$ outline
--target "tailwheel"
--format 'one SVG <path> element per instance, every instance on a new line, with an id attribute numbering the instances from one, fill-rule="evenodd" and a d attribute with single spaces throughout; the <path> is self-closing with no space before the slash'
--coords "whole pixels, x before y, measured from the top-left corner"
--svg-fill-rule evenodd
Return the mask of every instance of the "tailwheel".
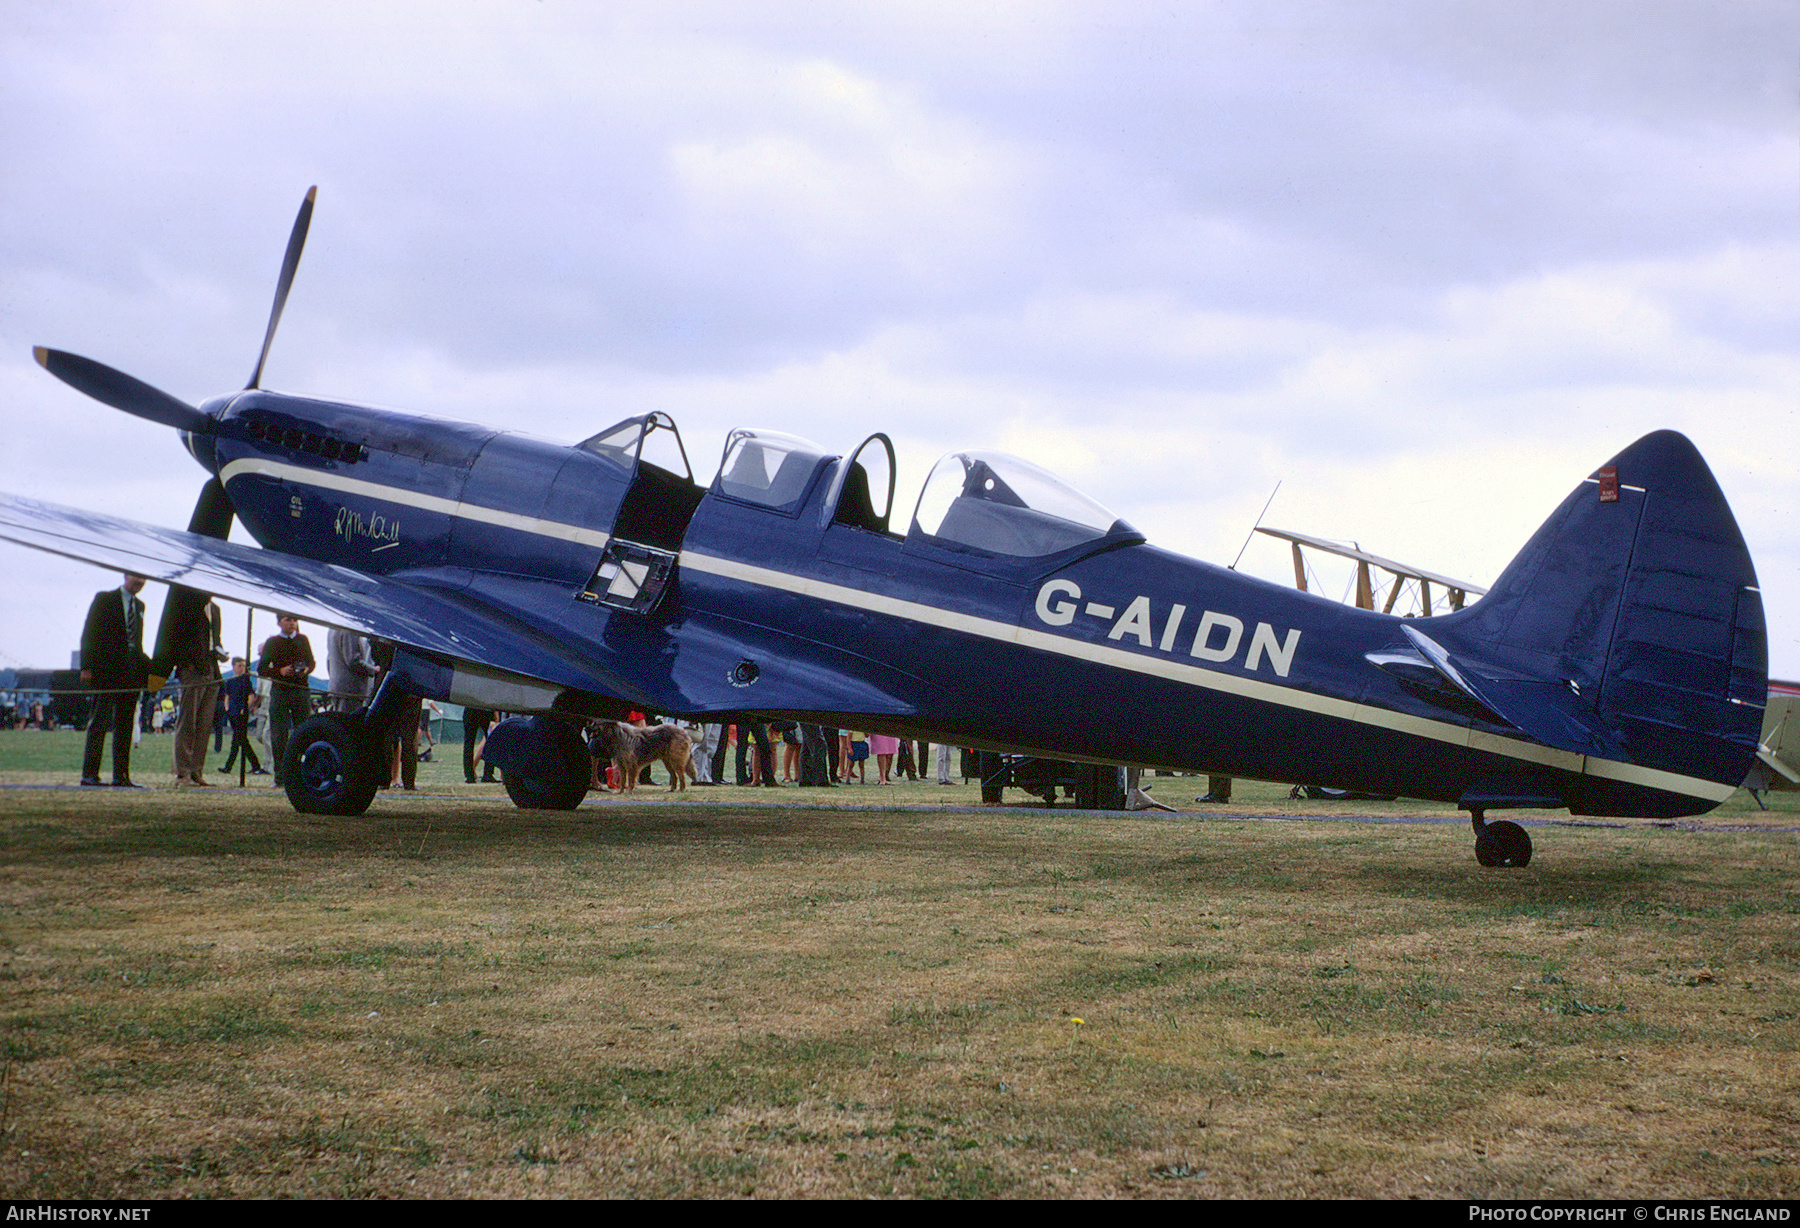
<path id="1" fill-rule="evenodd" d="M 579 807 L 589 788 L 587 780 L 550 780 L 517 775 L 502 770 L 502 778 L 509 797 L 518 808 L 527 809 L 571 811 Z"/>
<path id="2" fill-rule="evenodd" d="M 298 812 L 351 817 L 361 815 L 368 809 L 379 786 L 381 766 L 375 741 L 359 721 L 334 712 L 309 718 L 293 732 L 286 747 L 282 767 L 285 790 L 292 805 Z"/>
<path id="3" fill-rule="evenodd" d="M 1532 854 L 1532 842 L 1526 830 L 1514 821 L 1502 820 L 1485 823 L 1478 812 L 1474 819 L 1476 834 L 1475 856 L 1480 866 L 1496 868 L 1521 868 L 1529 864 Z"/>

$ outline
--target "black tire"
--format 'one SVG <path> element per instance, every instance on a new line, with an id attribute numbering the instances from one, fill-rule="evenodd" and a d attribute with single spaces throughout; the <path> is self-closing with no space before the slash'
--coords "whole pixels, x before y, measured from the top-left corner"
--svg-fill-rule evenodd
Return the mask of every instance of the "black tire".
<path id="1" fill-rule="evenodd" d="M 1485 867 L 1500 868 L 1522 868 L 1529 864 L 1532 854 L 1532 842 L 1526 830 L 1513 821 L 1500 820 L 1487 823 L 1483 831 L 1477 835 L 1475 852 L 1478 863 Z"/>
<path id="2" fill-rule="evenodd" d="M 351 723 L 342 714 L 328 713 L 307 719 L 291 734 L 282 763 L 284 787 L 292 806 L 301 813 L 354 817 L 363 814 L 371 804 L 380 782 L 373 742 L 359 726 Z"/>
<path id="3" fill-rule="evenodd" d="M 572 811 L 579 807 L 588 792 L 588 783 L 584 780 L 555 781 L 519 776 L 503 771 L 502 778 L 509 797 L 519 809 Z"/>

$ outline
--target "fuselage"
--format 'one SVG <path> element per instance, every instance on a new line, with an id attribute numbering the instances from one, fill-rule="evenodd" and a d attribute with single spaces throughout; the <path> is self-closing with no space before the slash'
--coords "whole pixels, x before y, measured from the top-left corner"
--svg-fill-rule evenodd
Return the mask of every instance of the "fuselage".
<path id="1" fill-rule="evenodd" d="M 1453 801 L 1523 779 L 1581 813 L 1671 815 L 1704 812 L 1730 793 L 1730 784 L 1557 750 L 1521 734 L 1420 667 L 1382 668 L 1377 661 L 1417 657 L 1396 619 L 1271 584 L 1151 546 L 1126 526 L 1070 548 L 1027 557 L 960 547 L 913 527 L 905 535 L 838 517 L 846 458 L 823 456 L 780 506 L 733 497 L 720 482 L 689 494 L 617 453 L 370 408 L 254 391 L 207 405 L 219 423 L 212 436 L 189 436 L 190 450 L 221 479 L 245 527 L 265 547 L 462 596 L 547 633 L 671 715 L 759 713 L 1089 761 L 1179 768 Z M 679 558 L 668 590 L 650 611 L 634 612 L 593 601 L 596 572 L 624 517 L 636 540 Z"/>

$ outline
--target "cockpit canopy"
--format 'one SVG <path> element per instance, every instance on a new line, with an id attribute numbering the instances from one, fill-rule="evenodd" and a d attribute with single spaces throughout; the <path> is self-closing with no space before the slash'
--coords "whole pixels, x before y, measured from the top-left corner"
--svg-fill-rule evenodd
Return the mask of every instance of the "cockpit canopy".
<path id="1" fill-rule="evenodd" d="M 1111 537 L 1141 537 L 1136 530 L 1091 499 L 1031 463 L 1002 453 L 970 453 L 951 454 L 938 462 L 925 483 L 915 515 L 913 531 L 939 542 L 1012 557 L 1038 557 L 1056 554 Z"/>
<path id="2" fill-rule="evenodd" d="M 720 492 L 736 499 L 787 512 L 795 511 L 808 493 L 813 478 L 829 455 L 822 447 L 804 439 L 774 431 L 738 429 L 728 435 L 718 481 Z"/>
<path id="3" fill-rule="evenodd" d="M 678 429 L 672 418 L 665 412 L 655 411 L 623 420 L 576 445 L 582 450 L 631 472 L 642 462 L 651 464 L 673 476 L 683 476 L 691 484 L 693 476 Z"/>
<path id="4" fill-rule="evenodd" d="M 1098 503 L 1032 463 L 1002 453 L 970 452 L 948 455 L 931 470 L 917 505 L 910 537 L 938 547 L 1012 558 L 1041 558 L 1104 542 L 1143 539 L 1139 532 Z M 732 499 L 793 515 L 807 502 L 821 476 L 836 467 L 836 478 L 824 496 L 823 521 L 887 534 L 892 482 L 892 448 L 884 435 L 871 436 L 850 458 L 841 458 L 806 439 L 776 431 L 739 429 L 729 434 L 713 489 Z M 870 474 L 860 458 L 877 441 L 886 460 L 886 497 L 878 512 L 871 498 Z"/>

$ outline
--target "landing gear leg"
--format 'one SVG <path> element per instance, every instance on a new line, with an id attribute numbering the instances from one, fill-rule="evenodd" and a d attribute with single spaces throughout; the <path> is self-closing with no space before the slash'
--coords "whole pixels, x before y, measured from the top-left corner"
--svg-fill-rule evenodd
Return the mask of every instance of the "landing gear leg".
<path id="1" fill-rule="evenodd" d="M 1471 820 L 1475 835 L 1475 853 L 1478 863 L 1485 867 L 1504 868 L 1521 868 L 1529 864 L 1532 854 L 1532 843 L 1528 834 L 1519 824 L 1506 820 L 1486 823 L 1484 810 L 1475 809 L 1471 811 Z"/>

